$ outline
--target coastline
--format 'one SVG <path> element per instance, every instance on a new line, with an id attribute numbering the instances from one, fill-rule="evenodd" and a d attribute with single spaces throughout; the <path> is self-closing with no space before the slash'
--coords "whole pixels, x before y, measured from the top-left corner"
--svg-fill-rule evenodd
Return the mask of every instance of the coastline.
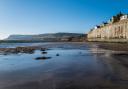
<path id="1" fill-rule="evenodd" d="M 47 43 L 43 42 L 43 43 L 41 42 L 39 43 L 32 44 L 34 43 L 29 43 L 29 45 L 19 46 L 20 45 L 13 47 L 1 47 L 0 49 L 0 53 L 7 53 L 5 52 L 10 53 L 26 53 L 24 52 L 29 53 L 31 53 L 33 51 L 40 50 L 42 48 L 47 48 L 45 49 L 53 48 L 59 46 L 61 47 L 61 45 L 68 45 L 70 44 L 76 46 L 76 48 L 80 48 L 80 45 L 83 46 L 83 50 L 85 45 L 86 47 L 88 44 L 88 49 L 89 47 L 89 46 L 96 45 L 97 47 L 97 48 L 106 50 L 117 51 L 122 51 L 127 52 L 128 50 L 128 43 L 120 43 L 106 42 L 45 42 Z M 75 50 L 75 47 L 71 47 L 69 48 L 74 48 Z M 18 43 L 14 43 L 12 44 L 16 44 Z M 10 43 L 5 43 L 8 44 Z M 27 42 L 26 44 L 28 44 Z"/>

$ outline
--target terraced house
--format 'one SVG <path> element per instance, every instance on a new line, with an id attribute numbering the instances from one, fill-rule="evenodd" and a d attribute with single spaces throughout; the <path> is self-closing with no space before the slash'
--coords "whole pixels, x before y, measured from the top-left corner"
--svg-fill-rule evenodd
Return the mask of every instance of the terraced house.
<path id="1" fill-rule="evenodd" d="M 104 22 L 104 23 L 98 26 L 96 26 L 92 29 L 91 30 L 88 34 L 87 37 L 88 37 L 88 41 L 101 41 L 116 42 L 128 42 L 128 15 L 126 14 L 122 14 L 121 12 L 115 16 L 112 17 L 108 22 Z"/>

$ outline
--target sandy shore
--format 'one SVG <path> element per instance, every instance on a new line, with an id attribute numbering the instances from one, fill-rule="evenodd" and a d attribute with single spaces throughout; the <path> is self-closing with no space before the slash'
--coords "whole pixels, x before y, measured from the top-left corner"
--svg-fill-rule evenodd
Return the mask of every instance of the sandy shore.
<path id="1" fill-rule="evenodd" d="M 103 42 L 90 42 L 87 44 L 93 45 L 93 44 L 98 46 L 98 48 L 106 49 L 106 50 L 119 51 L 128 51 L 128 43 L 111 43 L 105 42 L 107 43 Z"/>

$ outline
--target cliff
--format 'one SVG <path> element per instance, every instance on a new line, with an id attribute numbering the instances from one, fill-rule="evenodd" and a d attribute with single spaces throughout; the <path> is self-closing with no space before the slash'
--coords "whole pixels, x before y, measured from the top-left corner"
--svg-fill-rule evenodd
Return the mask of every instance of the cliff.
<path id="1" fill-rule="evenodd" d="M 50 34 L 46 34 L 32 35 L 11 35 L 6 39 L 4 39 L 9 41 L 11 40 L 15 41 L 13 40 L 18 41 L 24 41 L 22 40 L 27 41 L 83 41 L 84 40 L 86 35 L 85 34 L 73 33 L 50 33 L 52 34 L 48 33 Z"/>

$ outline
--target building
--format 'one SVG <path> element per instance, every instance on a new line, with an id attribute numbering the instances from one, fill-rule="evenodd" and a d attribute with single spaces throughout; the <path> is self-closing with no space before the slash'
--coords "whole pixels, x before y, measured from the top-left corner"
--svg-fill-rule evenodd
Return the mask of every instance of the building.
<path id="1" fill-rule="evenodd" d="M 112 17 L 109 21 L 104 23 L 100 25 L 95 27 L 92 29 L 91 30 L 88 34 L 87 37 L 89 42 L 90 41 L 102 41 L 117 42 L 128 42 L 128 15 L 126 14 L 122 14 L 121 12 L 115 16 Z"/>

